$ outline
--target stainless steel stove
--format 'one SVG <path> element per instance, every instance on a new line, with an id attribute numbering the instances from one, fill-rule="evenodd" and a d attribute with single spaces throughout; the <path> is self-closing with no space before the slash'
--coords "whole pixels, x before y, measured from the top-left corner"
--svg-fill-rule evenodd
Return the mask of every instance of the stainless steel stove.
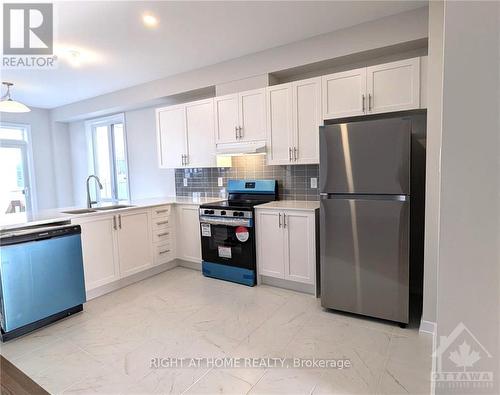
<path id="1" fill-rule="evenodd" d="M 228 180 L 228 187 L 229 196 L 227 201 L 212 203 L 200 206 L 200 221 L 202 252 L 202 269 L 205 276 L 217 278 L 252 286 L 256 285 L 256 262 L 255 241 L 254 206 L 276 200 L 277 196 L 277 180 Z"/>

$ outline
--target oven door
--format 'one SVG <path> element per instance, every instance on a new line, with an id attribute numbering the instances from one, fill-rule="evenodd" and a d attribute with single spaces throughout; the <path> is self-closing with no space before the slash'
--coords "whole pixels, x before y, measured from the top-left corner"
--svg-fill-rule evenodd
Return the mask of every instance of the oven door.
<path id="1" fill-rule="evenodd" d="M 217 218 L 205 216 L 200 216 L 202 255 L 203 261 L 222 264 L 254 270 L 256 268 L 254 231 L 252 219 L 240 218 Z"/>

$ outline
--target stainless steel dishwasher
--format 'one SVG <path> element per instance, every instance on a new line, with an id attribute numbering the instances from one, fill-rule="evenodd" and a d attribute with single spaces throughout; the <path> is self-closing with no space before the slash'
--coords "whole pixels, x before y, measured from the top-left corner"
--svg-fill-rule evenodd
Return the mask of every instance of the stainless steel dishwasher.
<path id="1" fill-rule="evenodd" d="M 0 236 L 0 307 L 1 341 L 7 341 L 82 310 L 86 299 L 81 241 L 81 230 L 79 225 L 63 225 L 31 228 L 12 231 L 5 231 Z"/>

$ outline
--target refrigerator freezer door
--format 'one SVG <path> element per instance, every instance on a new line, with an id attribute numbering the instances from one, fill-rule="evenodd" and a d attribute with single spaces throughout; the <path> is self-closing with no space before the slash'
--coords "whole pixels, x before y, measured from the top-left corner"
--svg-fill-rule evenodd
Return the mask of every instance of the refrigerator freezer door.
<path id="1" fill-rule="evenodd" d="M 326 198 L 321 200 L 321 229 L 320 234 L 321 248 L 321 301 L 323 307 L 335 309 L 404 323 L 408 323 L 408 314 L 409 292 L 408 286 L 409 266 L 409 203 L 405 197 L 395 197 L 384 200 L 380 199 L 373 199 L 367 198 Z"/>
<path id="2" fill-rule="evenodd" d="M 379 194 L 410 194 L 410 141 L 411 123 L 410 119 L 393 118 L 387 119 L 366 121 L 331 125 L 320 128 L 320 192 L 329 193 Z"/>

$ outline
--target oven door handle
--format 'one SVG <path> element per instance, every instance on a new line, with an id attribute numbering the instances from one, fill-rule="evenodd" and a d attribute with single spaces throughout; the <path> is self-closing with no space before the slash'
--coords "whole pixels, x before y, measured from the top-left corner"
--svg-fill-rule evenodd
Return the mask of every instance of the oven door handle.
<path id="1" fill-rule="evenodd" d="M 204 216 L 200 216 L 200 223 L 204 223 L 218 225 L 224 225 L 234 227 L 240 226 L 251 227 L 253 226 L 253 220 L 251 219 L 221 218 L 217 218 Z"/>

